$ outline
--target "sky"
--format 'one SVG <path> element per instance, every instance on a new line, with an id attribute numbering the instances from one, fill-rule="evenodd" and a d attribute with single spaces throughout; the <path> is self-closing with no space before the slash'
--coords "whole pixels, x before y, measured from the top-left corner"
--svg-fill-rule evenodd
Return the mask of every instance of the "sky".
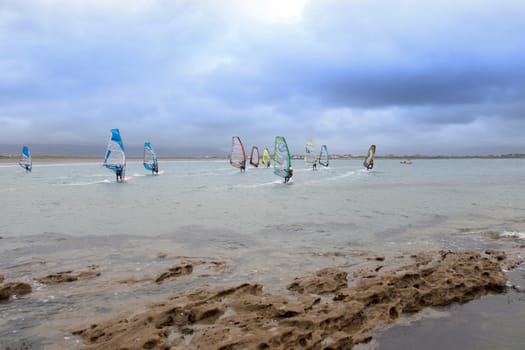
<path id="1" fill-rule="evenodd" d="M 119 128 L 125 145 L 136 146 L 150 140 L 156 149 L 215 152 L 219 155 L 229 153 L 232 135 L 239 135 L 247 148 L 255 145 L 272 149 L 275 135 L 285 136 L 293 153 L 302 154 L 307 139 L 313 138 L 318 145 L 327 144 L 330 153 L 365 154 L 371 144 L 377 144 L 377 155 L 398 154 L 460 155 L 525 153 L 525 3 L 521 0 L 449 0 L 431 1 L 409 0 L 187 0 L 0 0 L 0 144 L 33 144 L 106 145 L 112 128 Z"/>

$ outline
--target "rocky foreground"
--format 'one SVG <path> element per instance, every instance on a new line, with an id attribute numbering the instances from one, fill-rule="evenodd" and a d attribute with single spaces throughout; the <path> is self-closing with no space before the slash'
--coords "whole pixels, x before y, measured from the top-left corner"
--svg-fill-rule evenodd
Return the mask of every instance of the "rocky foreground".
<path id="1" fill-rule="evenodd" d="M 413 254 L 413 263 L 389 271 L 380 264 L 374 269 L 354 272 L 350 278 L 344 270 L 332 268 L 323 269 L 314 274 L 296 279 L 289 284 L 287 292 L 280 295 L 265 293 L 262 285 L 250 283 L 220 288 L 204 287 L 174 296 L 164 302 L 152 305 L 144 313 L 120 316 L 99 324 L 93 324 L 73 332 L 84 340 L 86 349 L 229 349 L 350 349 L 355 344 L 370 341 L 373 328 L 395 321 L 402 313 L 414 313 L 428 306 L 444 306 L 453 303 L 463 303 L 488 293 L 499 293 L 505 290 L 507 275 L 502 269 L 523 262 L 516 260 L 510 261 L 503 252 L 490 251 L 476 252 L 443 252 Z"/>

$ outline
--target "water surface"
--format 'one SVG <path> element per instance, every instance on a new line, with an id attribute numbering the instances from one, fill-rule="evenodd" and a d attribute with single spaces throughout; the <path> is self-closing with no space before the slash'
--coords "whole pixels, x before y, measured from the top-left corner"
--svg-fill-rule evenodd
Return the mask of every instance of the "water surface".
<path id="1" fill-rule="evenodd" d="M 161 176 L 151 176 L 138 161 L 128 163 L 126 184 L 116 183 L 113 174 L 95 163 L 49 164 L 34 163 L 33 173 L 26 173 L 17 166 L 0 165 L 0 194 L 3 203 L 0 227 L 0 271 L 8 281 L 25 281 L 33 286 L 34 293 L 8 304 L 0 304 L 0 338 L 18 346 L 24 341 L 30 342 L 33 348 L 74 348 L 76 340 L 69 333 L 72 329 L 148 302 L 180 290 L 203 284 L 224 284 L 250 281 L 263 283 L 269 291 L 280 291 L 295 277 L 325 266 L 348 268 L 361 264 L 364 253 L 389 257 L 422 250 L 497 248 L 514 247 L 521 244 L 525 229 L 525 159 L 469 160 L 417 160 L 411 165 L 403 165 L 393 160 L 377 160 L 375 169 L 366 172 L 358 160 L 332 160 L 329 167 L 313 171 L 301 161 L 294 161 L 294 176 L 291 183 L 286 185 L 267 168 L 248 168 L 243 175 L 223 160 L 160 162 Z M 227 262 L 228 268 L 225 273 L 198 278 L 183 278 L 158 285 L 149 283 L 123 284 L 117 280 L 155 276 L 184 257 Z M 78 271 L 93 265 L 99 266 L 101 277 L 56 286 L 39 284 L 34 279 L 53 272 L 68 270 Z"/>

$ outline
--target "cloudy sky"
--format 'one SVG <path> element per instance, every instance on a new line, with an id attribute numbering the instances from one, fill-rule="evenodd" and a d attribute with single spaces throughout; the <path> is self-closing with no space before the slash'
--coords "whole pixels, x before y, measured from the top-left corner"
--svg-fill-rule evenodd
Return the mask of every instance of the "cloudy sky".
<path id="1" fill-rule="evenodd" d="M 525 153 L 525 3 L 521 0 L 449 0 L 431 1 L 409 0 L 186 0 L 0 0 L 0 144 L 47 144 L 106 145 L 110 128 L 119 127 L 126 145 L 139 145 L 148 139 L 159 149 L 190 147 L 214 149 L 228 154 L 232 135 L 240 135 L 246 145 L 272 146 L 275 135 L 285 135 L 294 153 L 301 153 L 308 138 L 327 144 L 332 153 L 364 154 L 371 143 L 377 144 L 378 154 L 476 154 Z"/>

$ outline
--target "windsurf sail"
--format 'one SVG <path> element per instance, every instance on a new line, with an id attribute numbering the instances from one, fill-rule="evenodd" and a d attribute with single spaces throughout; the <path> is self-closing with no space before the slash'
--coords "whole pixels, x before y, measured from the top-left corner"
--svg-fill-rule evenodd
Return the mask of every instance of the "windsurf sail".
<path id="1" fill-rule="evenodd" d="M 158 165 L 157 156 L 152 147 L 150 142 L 145 142 L 144 145 L 144 151 L 143 164 L 146 170 L 159 172 L 158 171 Z"/>
<path id="2" fill-rule="evenodd" d="M 365 159 L 363 164 L 365 168 L 370 169 L 372 169 L 374 165 L 374 158 L 376 147 L 375 145 L 371 145 L 368 151 L 367 157 Z"/>
<path id="3" fill-rule="evenodd" d="M 253 146 L 251 150 L 250 157 L 250 164 L 254 166 L 254 167 L 258 167 L 259 165 L 260 160 L 259 159 L 259 151 L 257 146 Z"/>
<path id="4" fill-rule="evenodd" d="M 262 158 L 261 160 L 262 164 L 268 167 L 270 166 L 271 158 L 270 154 L 267 148 L 266 147 L 263 151 Z"/>
<path id="5" fill-rule="evenodd" d="M 329 164 L 329 157 L 326 145 L 322 145 L 321 150 L 319 156 L 319 163 L 325 167 L 327 167 Z"/>
<path id="6" fill-rule="evenodd" d="M 241 140 L 238 136 L 233 136 L 232 139 L 232 145 L 231 152 L 229 157 L 229 161 L 232 166 L 241 169 L 239 168 L 245 167 L 246 161 L 246 155 L 244 146 Z"/>
<path id="7" fill-rule="evenodd" d="M 305 147 L 305 152 L 304 159 L 306 164 L 313 164 L 317 159 L 317 154 L 315 144 L 313 139 L 309 139 L 306 144 Z"/>
<path id="8" fill-rule="evenodd" d="M 30 172 L 32 169 L 32 159 L 29 150 L 27 146 L 23 146 L 22 153 L 19 161 L 19 165 L 27 171 Z"/>
<path id="9" fill-rule="evenodd" d="M 112 129 L 106 152 L 104 161 L 103 166 L 117 173 L 120 171 L 122 175 L 124 179 L 124 175 L 126 163 L 125 152 L 120 133 L 118 129 Z"/>
<path id="10" fill-rule="evenodd" d="M 288 146 L 284 137 L 280 136 L 275 136 L 274 155 L 274 174 L 281 177 L 285 178 L 289 176 L 290 169 L 291 165 L 291 159 L 289 150 Z"/>

